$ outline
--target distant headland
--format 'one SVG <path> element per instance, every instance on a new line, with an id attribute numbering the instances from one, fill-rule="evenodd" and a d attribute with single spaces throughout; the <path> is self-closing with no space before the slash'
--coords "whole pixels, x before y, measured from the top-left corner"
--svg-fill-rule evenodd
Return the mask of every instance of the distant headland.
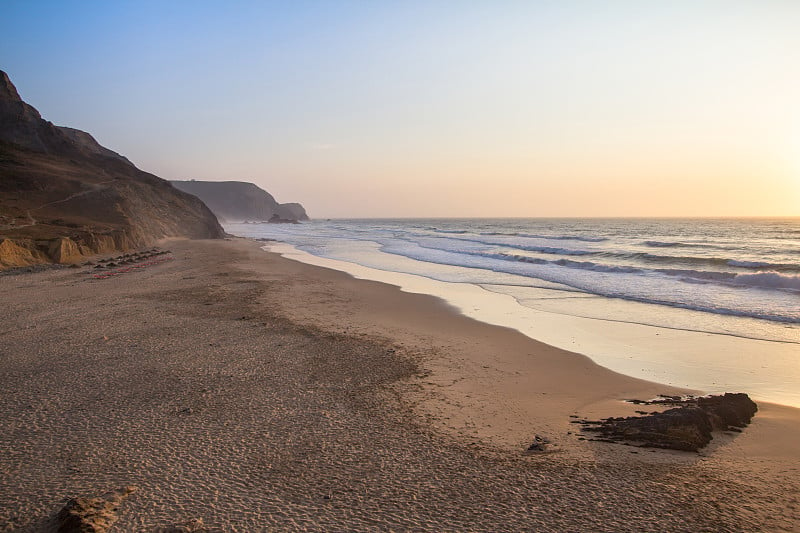
<path id="1" fill-rule="evenodd" d="M 252 183 L 235 181 L 221 181 L 223 182 L 190 180 L 188 181 L 171 181 L 172 185 L 180 190 L 196 196 L 204 202 L 218 218 L 222 222 L 262 221 L 276 223 L 289 223 L 310 220 L 303 206 L 298 203 L 278 203 L 272 195 Z"/>

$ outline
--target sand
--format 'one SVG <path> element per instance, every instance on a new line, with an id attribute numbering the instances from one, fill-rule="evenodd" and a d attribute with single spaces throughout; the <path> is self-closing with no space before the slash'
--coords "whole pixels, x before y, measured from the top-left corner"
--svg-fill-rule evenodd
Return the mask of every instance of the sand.
<path id="1" fill-rule="evenodd" d="M 718 436 L 701 454 L 649 450 L 581 440 L 570 416 L 612 416 L 634 410 L 620 399 L 676 392 L 671 388 L 611 373 L 582 356 L 546 346 L 509 329 L 483 324 L 462 316 L 433 297 L 404 293 L 389 285 L 357 280 L 338 272 L 298 263 L 262 251 L 258 243 L 237 239 L 226 241 L 175 241 L 167 244 L 176 259 L 107 279 L 94 279 L 90 267 L 0 277 L 0 316 L 0 530 L 43 531 L 70 496 L 93 497 L 123 487 L 138 487 L 120 507 L 113 531 L 151 531 L 199 520 L 211 531 L 305 530 L 554 531 L 775 531 L 800 529 L 800 417 L 798 410 L 765 404 L 743 434 Z M 524 450 L 537 433 L 553 441 L 547 453 L 525 454 Z"/>

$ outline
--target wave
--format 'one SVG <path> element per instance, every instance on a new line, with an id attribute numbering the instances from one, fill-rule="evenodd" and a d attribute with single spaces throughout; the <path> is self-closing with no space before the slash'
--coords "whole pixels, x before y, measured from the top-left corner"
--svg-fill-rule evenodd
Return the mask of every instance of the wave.
<path id="1" fill-rule="evenodd" d="M 661 248 L 678 247 L 686 246 L 686 244 L 681 242 L 672 242 L 650 241 L 644 241 L 642 244 L 646 246 L 653 247 Z"/>
<path id="2" fill-rule="evenodd" d="M 613 273 L 623 273 L 627 274 L 644 272 L 641 269 L 633 267 L 621 266 L 606 265 L 589 262 L 584 262 L 563 259 L 555 261 L 551 263 L 561 266 L 565 266 L 571 268 L 578 268 L 600 272 Z"/>
<path id="3" fill-rule="evenodd" d="M 776 272 L 764 272 L 741 274 L 726 272 L 705 271 L 686 269 L 655 269 L 650 272 L 676 277 L 687 283 L 718 283 L 728 285 L 766 289 L 782 289 L 794 291 L 800 291 L 800 275 L 787 275 Z M 486 257 L 535 264 L 549 264 L 571 268 L 607 273 L 636 274 L 645 274 L 649 270 L 628 266 L 607 265 L 588 261 L 577 261 L 566 259 L 561 259 L 552 261 L 513 254 L 497 253 L 493 254 L 477 254 Z"/>
<path id="4" fill-rule="evenodd" d="M 469 232 L 465 230 L 448 230 L 440 229 L 433 227 L 428 227 L 430 228 L 425 228 L 436 233 L 449 234 L 465 234 Z"/>
<path id="5" fill-rule="evenodd" d="M 599 249 L 586 249 L 508 242 L 502 239 L 486 239 L 476 238 L 471 235 L 462 237 L 464 232 L 447 230 L 450 238 L 456 242 L 465 242 L 481 244 L 494 247 L 531 252 L 548 255 L 575 256 L 592 256 L 620 260 L 637 263 L 668 264 L 702 267 L 712 267 L 722 270 L 730 268 L 746 270 L 789 272 L 800 272 L 800 264 L 794 263 L 772 263 L 765 261 L 753 261 L 737 259 L 726 257 L 706 257 L 694 255 L 673 255 L 631 251 L 611 251 Z M 654 247 L 668 248 L 678 248 L 687 244 L 679 242 L 647 241 L 660 244 Z M 487 232 L 478 234 L 485 237 L 492 236 L 511 236 L 511 233 Z M 408 240 L 428 248 L 437 248 L 434 246 L 426 246 L 412 239 Z M 463 250 L 454 250 L 448 247 L 447 250 L 458 253 L 467 252 Z M 518 234 L 517 236 L 531 236 L 531 234 Z"/>
<path id="6" fill-rule="evenodd" d="M 715 244 L 700 242 L 668 241 L 647 240 L 642 242 L 641 244 L 648 247 L 659 248 L 699 248 L 706 249 L 729 250 L 735 250 L 738 248 L 734 246 L 727 246 L 719 244 Z"/>
<path id="7" fill-rule="evenodd" d="M 772 263 L 760 261 L 751 261 L 731 259 L 722 257 L 675 256 L 654 254 L 640 252 L 638 253 L 606 253 L 600 254 L 610 257 L 617 257 L 644 261 L 654 263 L 674 263 L 692 265 L 706 265 L 720 268 L 731 267 L 742 269 L 755 270 L 769 270 L 789 272 L 795 271 L 800 273 L 800 264 L 786 263 Z"/>
<path id="8" fill-rule="evenodd" d="M 583 256 L 590 255 L 598 255 L 600 252 L 552 247 L 540 246 L 532 246 L 509 244 L 504 244 L 501 246 L 518 250 L 536 252 L 551 255 Z M 495 245 L 495 243 L 483 243 L 488 244 Z M 475 242 L 483 242 L 481 241 L 472 241 Z"/>
<path id="9" fill-rule="evenodd" d="M 607 237 L 592 237 L 569 235 L 552 235 L 534 234 L 519 232 L 495 232 L 478 232 L 477 235 L 484 236 L 494 236 L 517 237 L 534 239 L 553 240 L 582 241 L 580 242 L 603 242 L 609 240 Z M 471 232 L 464 230 L 449 230 L 432 227 L 428 227 L 427 230 L 443 234 L 466 234 Z"/>
<path id="10" fill-rule="evenodd" d="M 757 268 L 759 269 L 767 267 L 791 267 L 794 265 L 775 265 L 765 262 L 750 261 L 728 260 L 727 263 L 730 266 L 744 268 Z"/>
<path id="11" fill-rule="evenodd" d="M 487 236 L 510 236 L 535 239 L 554 240 L 561 240 L 587 242 L 602 242 L 610 240 L 605 237 L 592 237 L 569 235 L 548 235 L 534 234 L 515 232 L 483 232 L 478 235 Z"/>
<path id="12" fill-rule="evenodd" d="M 736 273 L 712 271 L 707 271 L 687 269 L 654 269 L 653 272 L 675 277 L 680 277 L 683 281 L 694 282 L 726 282 L 734 279 L 737 275 Z"/>
<path id="13" fill-rule="evenodd" d="M 642 226 L 588 222 L 569 226 L 562 222 L 548 223 L 492 224 L 483 222 L 442 224 L 432 221 L 405 223 L 391 222 L 328 224 L 321 228 L 303 227 L 309 234 L 298 234 L 294 226 L 280 235 L 316 255 L 336 257 L 340 254 L 359 257 L 364 250 L 338 241 L 366 241 L 377 244 L 382 251 L 420 261 L 479 269 L 481 273 L 460 272 L 454 278 L 480 276 L 480 280 L 503 280 L 510 275 L 557 284 L 590 294 L 723 314 L 746 316 L 782 322 L 800 323 L 797 304 L 800 293 L 800 241 L 780 241 L 760 230 L 735 227 L 686 228 L 682 225 Z M 392 264 L 382 257 L 380 265 Z"/>
<path id="14" fill-rule="evenodd" d="M 459 242 L 473 243 L 496 247 L 525 251 L 534 252 L 550 255 L 582 256 L 589 255 L 599 255 L 604 252 L 597 251 L 567 248 L 536 245 L 530 245 L 511 243 L 500 241 L 486 240 L 474 238 L 456 238 L 450 239 Z M 464 250 L 456 250 L 424 245 L 420 242 L 413 239 L 402 239 L 422 247 L 432 249 L 436 249 L 448 251 L 456 253 L 470 253 Z"/>
<path id="15" fill-rule="evenodd" d="M 534 264 L 550 264 L 572 268 L 610 273 L 641 273 L 643 270 L 633 267 L 606 265 L 585 261 L 578 261 L 562 259 L 551 261 L 525 256 L 502 253 L 488 254 L 478 254 L 484 257 L 506 260 L 510 260 Z"/>
<path id="16" fill-rule="evenodd" d="M 492 251 L 482 250 L 448 249 L 427 245 L 412 239 L 406 241 L 423 248 L 451 253 L 490 257 L 534 264 L 547 264 L 612 273 L 637 273 L 654 272 L 671 276 L 678 276 L 695 280 L 726 282 L 733 280 L 739 274 L 736 270 L 750 270 L 759 272 L 780 272 L 789 273 L 800 272 L 800 265 L 796 264 L 737 260 L 719 257 L 675 256 L 653 254 L 641 252 L 613 252 L 493 242 L 489 240 L 466 238 L 457 238 L 458 241 L 494 246 L 501 249 Z M 568 259 L 553 259 L 528 256 L 502 251 L 503 248 L 537 253 L 546 255 L 574 257 L 589 256 L 614 260 L 623 260 L 635 264 L 604 264 L 592 261 L 576 261 Z M 687 268 L 653 268 L 658 266 L 671 264 L 689 267 Z M 716 270 L 704 270 L 703 267 L 712 267 Z M 647 268 L 647 263 L 653 265 Z"/>
<path id="17" fill-rule="evenodd" d="M 632 274 L 636 279 L 648 274 L 670 273 L 682 282 L 704 284 L 710 283 L 741 288 L 747 285 L 756 288 L 767 288 L 785 290 L 788 284 L 790 292 L 795 292 L 794 286 L 800 285 L 800 276 L 786 276 L 776 273 L 766 276 L 759 274 L 739 274 L 690 270 L 666 269 L 662 272 L 654 270 L 641 270 L 630 267 L 622 267 L 562 259 L 554 261 L 513 254 L 477 252 L 465 252 L 457 255 L 468 256 L 545 266 L 552 265 L 577 269 L 581 271 L 592 271 L 604 274 Z M 422 261 L 486 269 L 498 272 L 505 272 L 544 280 L 569 286 L 579 290 L 602 296 L 665 306 L 725 315 L 753 318 L 783 323 L 800 324 L 800 319 L 792 314 L 786 315 L 769 311 L 765 308 L 739 309 L 700 300 L 691 302 L 670 299 L 656 294 L 637 294 L 621 288 L 616 283 L 616 288 L 577 278 L 547 275 L 543 272 L 533 275 L 515 270 L 475 264 L 468 261 L 434 259 L 433 257 L 421 257 L 414 254 L 401 253 L 399 254 Z"/>
<path id="18" fill-rule="evenodd" d="M 706 271 L 682 269 L 656 269 L 655 272 L 670 276 L 677 277 L 683 282 L 700 284 L 715 283 L 731 287 L 752 288 L 776 290 L 800 291 L 800 275 L 788 275 L 772 271 L 752 273 L 741 273 Z"/>
<path id="19" fill-rule="evenodd" d="M 735 276 L 731 283 L 738 285 L 761 288 L 780 289 L 785 289 L 800 292 L 800 275 L 784 275 L 777 272 L 761 272 L 750 274 L 739 274 Z"/>

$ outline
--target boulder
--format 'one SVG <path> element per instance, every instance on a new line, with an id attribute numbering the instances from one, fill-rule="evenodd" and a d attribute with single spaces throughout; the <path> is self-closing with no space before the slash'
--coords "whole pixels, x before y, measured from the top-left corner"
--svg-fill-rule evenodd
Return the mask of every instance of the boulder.
<path id="1" fill-rule="evenodd" d="M 56 530 L 60 533 L 100 533 L 108 531 L 118 518 L 119 505 L 132 493 L 137 489 L 133 485 L 113 491 L 109 492 L 100 497 L 90 498 L 79 497 L 70 499 L 56 516 Z"/>

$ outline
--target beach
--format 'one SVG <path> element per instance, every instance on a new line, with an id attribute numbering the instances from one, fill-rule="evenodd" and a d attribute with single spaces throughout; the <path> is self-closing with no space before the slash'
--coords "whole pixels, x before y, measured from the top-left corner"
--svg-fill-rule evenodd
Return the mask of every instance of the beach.
<path id="1" fill-rule="evenodd" d="M 349 273 L 355 277 L 397 285 L 405 291 L 437 296 L 478 321 L 512 328 L 549 345 L 584 354 L 602 366 L 632 377 L 712 393 L 745 390 L 757 401 L 800 407 L 800 366 L 796 365 L 800 346 L 800 273 L 798 227 L 796 219 L 528 219 L 404 219 L 318 220 L 296 225 L 256 224 L 226 224 L 226 231 L 235 235 L 276 240 L 268 248 L 296 260 Z"/>
<path id="2" fill-rule="evenodd" d="M 114 531 L 158 531 L 200 519 L 210 531 L 304 530 L 555 531 L 791 531 L 800 529 L 800 410 L 762 402 L 752 424 L 741 433 L 720 434 L 700 453 L 657 450 L 582 440 L 574 419 L 632 415 L 637 407 L 621 400 L 692 392 L 617 374 L 580 355 L 540 343 L 515 330 L 475 321 L 435 297 L 404 292 L 392 285 L 356 279 L 344 273 L 299 263 L 262 250 L 263 243 L 238 238 L 215 241 L 174 240 L 162 243 L 174 260 L 99 280 L 90 266 L 0 277 L 4 301 L 0 342 L 0 527 L 6 531 L 44 531 L 68 497 L 96 495 L 130 485 L 138 488 L 120 505 Z M 525 453 L 538 434 L 551 442 L 544 453 Z"/>

